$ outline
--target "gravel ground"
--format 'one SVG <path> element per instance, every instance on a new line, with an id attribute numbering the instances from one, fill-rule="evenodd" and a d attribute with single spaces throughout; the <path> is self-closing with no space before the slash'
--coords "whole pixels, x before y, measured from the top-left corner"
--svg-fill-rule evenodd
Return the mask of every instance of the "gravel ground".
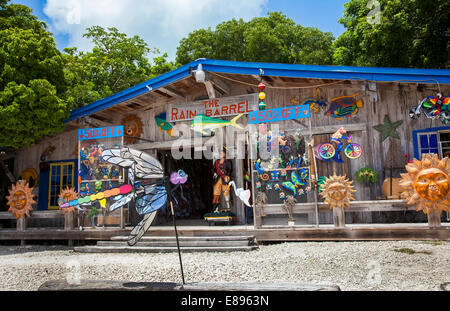
<path id="1" fill-rule="evenodd" d="M 352 290 L 361 291 L 411 290 L 428 291 L 440 290 L 440 284 L 450 281 L 450 241 L 384 241 L 380 242 L 313 242 L 261 245 L 259 250 L 248 252 L 220 253 L 182 253 L 183 264 L 186 282 L 276 282 L 338 285 L 344 291 Z M 80 279 L 129 281 L 142 282 L 181 282 L 178 257 L 177 253 L 157 254 L 84 254 L 76 253 L 68 247 L 56 246 L 0 246 L 0 290 L 37 290 L 40 285 L 49 280 L 62 279 L 72 279 L 78 275 Z"/>

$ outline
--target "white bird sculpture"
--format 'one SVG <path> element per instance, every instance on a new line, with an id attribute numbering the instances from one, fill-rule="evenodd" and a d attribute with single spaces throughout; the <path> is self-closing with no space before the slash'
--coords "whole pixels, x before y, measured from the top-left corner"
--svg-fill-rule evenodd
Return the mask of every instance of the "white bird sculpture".
<path id="1" fill-rule="evenodd" d="M 246 205 L 250 207 L 252 207 L 249 202 L 249 201 L 251 194 L 250 190 L 245 190 L 242 188 L 236 188 L 234 181 L 230 181 L 228 185 L 229 188 L 232 184 L 233 185 L 236 196 Z"/>

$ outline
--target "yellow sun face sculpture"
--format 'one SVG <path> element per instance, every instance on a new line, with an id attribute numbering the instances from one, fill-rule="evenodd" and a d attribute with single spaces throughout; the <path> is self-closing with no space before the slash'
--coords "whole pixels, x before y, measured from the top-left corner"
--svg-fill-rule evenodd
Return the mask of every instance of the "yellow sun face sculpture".
<path id="1" fill-rule="evenodd" d="M 321 187 L 321 191 L 320 195 L 324 198 L 325 202 L 328 203 L 331 209 L 335 207 L 343 208 L 349 206 L 351 200 L 354 200 L 353 193 L 356 192 L 352 184 L 353 182 L 346 179 L 346 176 L 338 176 L 334 175 L 330 177 L 326 177 L 324 184 Z"/>
<path id="2" fill-rule="evenodd" d="M 78 198 L 78 195 L 73 187 L 71 188 L 66 188 L 61 192 L 59 196 L 58 203 L 60 205 L 64 203 L 67 203 L 74 200 Z M 76 210 L 76 207 L 74 206 L 70 206 L 72 207 L 62 208 L 61 209 L 64 214 L 69 213 L 70 213 Z"/>
<path id="3" fill-rule="evenodd" d="M 36 203 L 33 198 L 35 196 L 31 193 L 34 188 L 29 188 L 27 182 L 24 180 L 19 180 L 16 185 L 12 185 L 12 189 L 9 192 L 9 196 L 5 196 L 9 203 L 7 203 L 9 207 L 8 211 L 15 215 L 17 219 L 26 217 L 24 215 L 30 216 L 29 213 L 33 209 L 31 205 Z"/>
<path id="4" fill-rule="evenodd" d="M 417 211 L 421 210 L 427 215 L 433 212 L 440 214 L 444 211 L 450 211 L 450 158 L 445 158 L 440 161 L 437 155 L 425 154 L 421 161 L 416 160 L 406 166 L 407 174 L 401 174 L 402 178 L 400 184 L 403 188 L 402 197 L 409 205 L 417 204 Z"/>

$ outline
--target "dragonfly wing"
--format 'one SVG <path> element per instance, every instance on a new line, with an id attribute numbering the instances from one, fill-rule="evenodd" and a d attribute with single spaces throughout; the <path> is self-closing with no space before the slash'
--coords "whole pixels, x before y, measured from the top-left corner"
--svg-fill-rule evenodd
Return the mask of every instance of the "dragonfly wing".
<path id="1" fill-rule="evenodd" d="M 136 203 L 136 209 L 140 215 L 151 213 L 161 208 L 166 204 L 167 198 L 167 192 L 164 186 L 151 185 L 151 186 L 144 187 L 145 191 L 145 195 L 139 197 Z"/>
<path id="2" fill-rule="evenodd" d="M 142 237 L 148 229 L 152 223 L 156 215 L 156 211 L 153 212 L 145 215 L 142 221 L 131 231 L 127 242 L 129 246 L 134 246 Z"/>
<path id="3" fill-rule="evenodd" d="M 121 158 L 133 160 L 135 163 L 135 171 L 136 177 L 145 179 L 158 178 L 163 178 L 164 170 L 161 163 L 157 160 L 148 154 L 141 151 L 126 147 L 125 147 L 120 150 Z"/>
<path id="4" fill-rule="evenodd" d="M 102 159 L 107 162 L 121 167 L 128 168 L 132 166 L 133 165 L 133 161 L 132 159 L 124 158 L 121 154 L 121 149 L 107 149 L 103 150 L 102 155 Z"/>
<path id="5" fill-rule="evenodd" d="M 109 207 L 109 211 L 111 212 L 123 206 L 131 201 L 134 195 L 134 193 L 129 193 L 129 194 L 121 198 L 115 202 Z"/>

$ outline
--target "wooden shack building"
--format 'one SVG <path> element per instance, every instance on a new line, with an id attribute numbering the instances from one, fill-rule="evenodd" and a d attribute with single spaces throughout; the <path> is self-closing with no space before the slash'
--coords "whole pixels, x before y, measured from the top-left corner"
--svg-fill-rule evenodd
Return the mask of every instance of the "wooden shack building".
<path id="1" fill-rule="evenodd" d="M 317 106 L 310 110 L 310 119 L 276 121 L 280 131 L 303 135 L 306 142 L 311 136 L 315 144 L 329 142 L 332 134 L 343 127 L 362 148 L 362 155 L 355 160 L 342 156 L 343 163 L 316 160 L 317 176 L 344 175 L 353 182 L 356 191 L 352 202 L 343 215 L 335 215 L 318 195 L 316 205 L 313 191 L 298 198 L 293 210 L 294 224 L 288 224 L 286 211 L 282 207 L 282 200 L 270 197 L 263 209 L 264 217 L 259 217 L 256 209 L 248 210 L 232 191 L 233 201 L 232 212 L 235 217 L 233 224 L 222 229 L 260 230 L 265 240 L 322 239 L 357 236 L 355 228 L 360 228 L 363 238 L 410 237 L 449 238 L 450 234 L 447 212 L 432 221 L 438 228 L 430 231 L 429 218 L 399 198 L 396 179 L 404 172 L 406 163 L 414 158 L 420 159 L 424 153 L 435 153 L 441 158 L 450 153 L 450 124 L 421 115 L 417 118 L 411 118 L 410 113 L 426 96 L 450 95 L 450 70 L 358 67 L 304 65 L 241 62 L 204 59 L 199 59 L 179 68 L 93 103 L 72 111 L 62 133 L 42 140 L 31 147 L 18 150 L 10 161 L 16 178 L 26 171 L 34 168 L 38 175 L 35 190 L 37 205 L 28 222 L 30 228 L 34 218 L 46 218 L 59 215 L 57 226 L 64 226 L 64 221 L 55 200 L 61 189 L 67 186 L 77 186 L 79 151 L 78 129 L 121 125 L 127 117 L 137 118 L 142 125 L 139 138 L 125 145 L 147 152 L 158 158 L 169 172 L 182 168 L 190 175 L 186 195 L 195 196 L 196 205 L 186 208 L 188 212 L 178 214 L 181 228 L 185 225 L 208 226 L 202 215 L 211 211 L 213 160 L 198 157 L 190 159 L 174 160 L 170 151 L 178 137 L 174 137 L 154 118 L 163 116 L 170 125 L 182 124 L 191 125 L 193 115 L 169 120 L 173 113 L 203 102 L 211 103 L 220 98 L 239 105 L 240 99 L 254 96 L 258 107 L 259 84 L 264 83 L 266 110 L 300 105 L 311 99 L 327 103 L 326 107 Z M 253 196 L 257 193 L 255 159 L 249 159 L 249 139 L 243 142 L 247 155 L 242 159 L 231 159 L 233 168 L 232 178 L 238 188 L 250 188 Z M 103 215 L 99 224 L 114 225 L 125 227 L 135 224 L 139 219 L 132 208 L 121 214 Z M 223 120 L 231 120 L 241 113 L 245 114 L 236 122 L 248 129 L 250 107 L 237 107 L 232 111 L 222 111 L 212 117 Z M 350 112 L 340 116 L 331 110 L 331 103 L 340 97 L 353 97 L 356 101 Z M 358 183 L 354 175 L 365 166 L 378 172 L 378 180 L 370 184 Z M 211 138 L 192 135 L 192 139 L 185 142 L 194 154 L 205 150 L 204 143 Z M 387 129 L 398 121 L 404 121 L 393 130 L 399 137 L 382 137 L 382 132 L 374 127 L 383 126 Z M 0 218 L 13 220 L 4 204 L 0 209 Z M 89 222 L 69 224 L 66 229 L 76 231 L 79 225 L 89 226 Z M 154 225 L 163 226 L 167 223 L 162 214 Z M 15 233 L 6 233 L 0 228 L 2 239 L 10 238 Z M 375 234 L 383 224 L 386 228 L 383 235 Z M 204 79 L 198 79 L 198 71 L 206 73 Z M 420 229 L 425 233 L 410 235 Z M 53 182 L 59 173 L 58 186 Z M 37 226 L 43 228 L 45 222 L 41 221 Z M 399 223 L 398 232 L 392 226 Z M 245 182 L 247 173 L 251 183 Z"/>

